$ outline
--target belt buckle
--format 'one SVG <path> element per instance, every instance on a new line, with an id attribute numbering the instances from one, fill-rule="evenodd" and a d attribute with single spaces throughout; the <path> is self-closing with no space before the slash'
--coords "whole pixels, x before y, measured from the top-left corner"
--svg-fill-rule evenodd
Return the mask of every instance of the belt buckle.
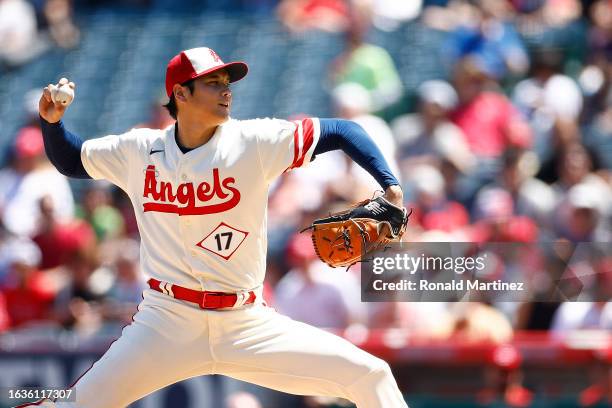
<path id="1" fill-rule="evenodd" d="M 217 309 L 221 307 L 221 294 L 217 293 L 207 292 L 203 292 L 202 300 L 200 306 L 200 308 L 205 309 Z M 218 299 L 217 304 L 215 305 L 207 306 L 206 303 L 207 298 L 211 299 L 215 298 Z"/>

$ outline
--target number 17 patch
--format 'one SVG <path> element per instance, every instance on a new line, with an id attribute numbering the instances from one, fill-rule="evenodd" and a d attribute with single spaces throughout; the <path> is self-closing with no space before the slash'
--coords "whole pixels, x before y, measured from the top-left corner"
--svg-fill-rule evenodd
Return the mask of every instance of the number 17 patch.
<path id="1" fill-rule="evenodd" d="M 196 245 L 201 248 L 213 253 L 227 260 L 232 256 L 248 235 L 248 232 L 242 231 L 221 222 L 212 232 Z"/>

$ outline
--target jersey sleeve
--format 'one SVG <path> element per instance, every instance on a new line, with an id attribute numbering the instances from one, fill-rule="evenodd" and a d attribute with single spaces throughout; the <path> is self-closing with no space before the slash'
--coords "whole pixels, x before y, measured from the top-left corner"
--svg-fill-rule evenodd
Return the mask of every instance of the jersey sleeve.
<path id="1" fill-rule="evenodd" d="M 266 179 L 271 181 L 283 173 L 306 165 L 311 161 L 314 150 L 320 135 L 320 124 L 318 118 L 306 118 L 301 120 L 289 121 L 278 119 L 264 119 L 257 121 L 256 136 L 261 163 Z"/>
<path id="2" fill-rule="evenodd" d="M 130 160 L 135 159 L 137 146 L 135 142 L 136 132 L 133 130 L 121 135 L 111 135 L 99 138 L 87 140 L 83 144 L 81 150 L 81 160 L 86 171 L 95 180 L 105 179 L 125 190 L 127 190 L 129 167 Z"/>

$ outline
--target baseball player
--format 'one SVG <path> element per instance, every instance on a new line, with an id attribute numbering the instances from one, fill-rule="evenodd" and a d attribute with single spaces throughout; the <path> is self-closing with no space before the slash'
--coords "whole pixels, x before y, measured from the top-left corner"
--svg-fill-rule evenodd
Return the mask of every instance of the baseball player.
<path id="1" fill-rule="evenodd" d="M 224 63 L 214 51 L 205 47 L 182 51 L 168 62 L 165 85 L 170 101 L 166 106 L 177 123 L 163 130 L 137 129 L 84 142 L 64 127 L 61 120 L 67 106 L 53 100 L 49 86 L 44 89 L 39 106 L 46 151 L 51 161 L 63 175 L 80 178 L 106 179 L 123 189 L 133 202 L 141 238 L 141 264 L 149 284 L 132 322 L 101 358 L 73 384 L 77 403 L 43 403 L 59 407 L 106 408 L 123 407 L 167 385 L 195 376 L 219 374 L 289 393 L 341 397 L 354 402 L 359 408 L 386 408 L 407 407 L 387 363 L 341 338 L 320 329 L 289 319 L 267 306 L 261 296 L 265 272 L 267 195 L 269 184 L 282 173 L 309 163 L 318 154 L 340 148 L 372 174 L 385 190 L 385 199 L 401 208 L 403 196 L 397 182 L 376 146 L 359 126 L 344 120 L 308 118 L 293 122 L 276 119 L 237 120 L 230 118 L 232 99 L 230 84 L 243 78 L 249 69 L 244 62 Z M 294 299 L 308 308 L 309 299 Z M 59 85 L 68 83 L 63 77 Z"/>

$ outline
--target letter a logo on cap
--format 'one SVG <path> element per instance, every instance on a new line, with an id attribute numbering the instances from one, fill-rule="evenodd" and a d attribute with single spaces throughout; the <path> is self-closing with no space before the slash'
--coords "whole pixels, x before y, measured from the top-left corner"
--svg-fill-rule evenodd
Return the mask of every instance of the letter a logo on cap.
<path id="1" fill-rule="evenodd" d="M 216 63 L 223 63 L 221 59 L 217 53 L 214 50 L 210 49 L 209 50 L 213 58 Z"/>
<path id="2" fill-rule="evenodd" d="M 205 47 L 200 47 L 182 51 L 170 60 L 167 67 L 165 84 L 168 97 L 172 96 L 172 89 L 175 84 L 182 84 L 186 81 L 200 77 L 220 69 L 225 69 L 230 78 L 230 82 L 234 82 L 243 78 L 248 73 L 248 66 L 243 62 L 237 61 L 224 64 L 219 55 L 212 49 Z"/>

